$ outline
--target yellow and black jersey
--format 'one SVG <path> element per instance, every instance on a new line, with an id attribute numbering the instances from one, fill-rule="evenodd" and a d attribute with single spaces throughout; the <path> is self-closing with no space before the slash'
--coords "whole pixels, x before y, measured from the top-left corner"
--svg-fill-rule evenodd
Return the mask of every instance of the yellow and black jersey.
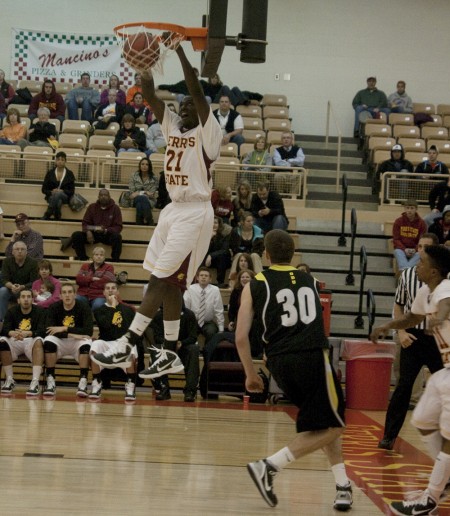
<path id="1" fill-rule="evenodd" d="M 262 336 L 267 357 L 288 353 L 294 353 L 307 350 L 328 348 L 329 344 L 324 331 L 322 309 L 319 296 L 315 286 L 315 281 L 313 277 L 290 266 L 275 265 L 260 273 L 252 280 L 250 286 L 256 321 L 261 326 Z"/>

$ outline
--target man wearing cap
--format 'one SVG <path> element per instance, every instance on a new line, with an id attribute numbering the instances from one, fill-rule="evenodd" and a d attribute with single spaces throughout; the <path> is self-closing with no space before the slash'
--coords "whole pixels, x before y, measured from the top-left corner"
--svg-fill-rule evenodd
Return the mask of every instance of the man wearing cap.
<path id="1" fill-rule="evenodd" d="M 369 112 L 372 118 L 378 118 L 380 112 L 384 112 L 387 116 L 389 113 L 388 104 L 386 95 L 383 91 L 376 89 L 376 78 L 372 76 L 367 79 L 367 88 L 357 92 L 352 102 L 353 108 L 355 110 L 354 137 L 358 137 L 359 135 L 360 114 L 365 111 Z"/>
<path id="2" fill-rule="evenodd" d="M 378 181 L 381 176 L 386 172 L 408 172 L 412 173 L 414 170 L 413 164 L 409 161 L 404 158 L 404 150 L 401 144 L 397 144 L 392 147 L 391 154 L 391 159 L 383 161 L 378 168 L 378 171 L 376 180 Z M 406 186 L 406 184 L 400 186 L 400 194 L 403 194 L 402 187 Z"/>
<path id="3" fill-rule="evenodd" d="M 421 256 L 417 252 L 417 248 L 420 238 L 427 230 L 426 224 L 417 212 L 418 204 L 416 200 L 408 199 L 404 203 L 404 211 L 401 216 L 394 221 L 393 230 L 393 235 L 394 255 L 397 261 L 399 270 L 401 271 L 407 268 L 416 266 Z"/>
<path id="4" fill-rule="evenodd" d="M 438 239 L 440 244 L 450 247 L 450 205 L 447 205 L 443 210 L 442 217 L 437 218 L 431 226 L 430 224 L 429 231 L 430 233 L 434 233 Z"/>
<path id="5" fill-rule="evenodd" d="M 5 251 L 5 256 L 9 257 L 13 256 L 13 246 L 15 242 L 21 241 L 26 244 L 27 252 L 27 256 L 36 260 L 42 260 L 44 256 L 43 241 L 42 235 L 38 232 L 32 229 L 31 229 L 28 216 L 24 213 L 19 213 L 15 218 L 16 229 L 12 235 L 9 243 Z"/>
<path id="6" fill-rule="evenodd" d="M 439 154 L 439 150 L 435 145 L 431 145 L 428 150 L 428 159 L 419 164 L 416 168 L 415 172 L 425 174 L 449 174 L 449 170 L 445 164 L 437 159 Z"/>

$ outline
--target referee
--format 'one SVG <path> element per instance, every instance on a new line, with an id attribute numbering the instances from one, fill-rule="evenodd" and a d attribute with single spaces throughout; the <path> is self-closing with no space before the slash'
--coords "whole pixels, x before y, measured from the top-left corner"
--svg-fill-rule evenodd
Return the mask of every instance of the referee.
<path id="1" fill-rule="evenodd" d="M 398 340 L 400 344 L 400 359 L 399 376 L 396 387 L 389 404 L 386 416 L 384 435 L 377 447 L 392 451 L 396 439 L 403 425 L 408 410 L 414 383 L 422 367 L 426 365 L 432 373 L 443 368 L 442 360 L 433 335 L 425 335 L 425 320 L 417 326 L 406 330 L 398 330 Z M 416 266 L 402 270 L 395 296 L 394 319 L 398 319 L 405 313 L 409 312 L 418 291 L 422 284 L 417 277 Z M 424 233 L 421 237 L 418 244 L 418 252 L 421 257 L 425 247 L 439 244 L 436 235 L 429 233 Z"/>

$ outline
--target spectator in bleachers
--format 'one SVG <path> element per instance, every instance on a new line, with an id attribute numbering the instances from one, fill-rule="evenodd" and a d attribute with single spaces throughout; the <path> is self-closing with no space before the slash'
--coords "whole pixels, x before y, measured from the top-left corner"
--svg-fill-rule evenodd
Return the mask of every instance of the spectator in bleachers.
<path id="1" fill-rule="evenodd" d="M 242 163 L 246 165 L 256 165 L 256 167 L 248 166 L 243 167 L 243 170 L 247 170 L 259 172 L 270 172 L 272 165 L 272 157 L 269 151 L 269 147 L 264 136 L 259 136 L 256 140 L 254 144 L 254 150 L 246 154 L 242 160 Z M 246 174 L 242 174 L 242 177 L 246 178 L 251 179 L 252 175 Z"/>
<path id="2" fill-rule="evenodd" d="M 231 231 L 229 246 L 232 252 L 233 258 L 230 274 L 235 273 L 240 258 L 243 253 L 251 256 L 254 271 L 257 273 L 262 271 L 262 266 L 261 257 L 264 250 L 263 237 L 262 231 L 258 226 L 254 224 L 254 218 L 251 212 L 243 211 L 239 219 L 239 225 Z"/>
<path id="3" fill-rule="evenodd" d="M 436 235 L 441 245 L 450 246 L 450 205 L 447 205 L 443 210 L 442 217 L 436 218 L 434 222 L 429 227 L 428 231 Z"/>
<path id="4" fill-rule="evenodd" d="M 447 180 L 440 182 L 434 186 L 431 190 L 429 194 L 429 202 L 431 213 L 427 214 L 424 218 L 424 220 L 429 227 L 437 218 L 442 216 L 444 207 L 450 204 L 450 174 Z"/>
<path id="5" fill-rule="evenodd" d="M 81 301 L 88 302 L 92 310 L 94 311 L 105 303 L 104 290 L 106 283 L 116 280 L 113 265 L 105 262 L 105 252 L 104 248 L 99 246 L 93 249 L 92 260 L 88 263 L 83 264 L 76 276 L 76 282 L 78 286 L 77 295 L 77 299 Z"/>
<path id="6" fill-rule="evenodd" d="M 114 146 L 117 152 L 117 155 L 122 152 L 144 152 L 146 149 L 146 134 L 136 126 L 136 122 L 133 115 L 129 114 L 125 114 L 122 119 L 121 127 L 117 133 L 114 140 Z"/>
<path id="7" fill-rule="evenodd" d="M 161 84 L 158 86 L 158 90 L 168 91 L 175 94 L 177 101 L 181 104 L 185 96 L 189 94 L 188 88 L 185 80 L 184 79 L 174 84 Z M 204 90 L 207 84 L 206 81 L 199 79 L 201 85 Z M 199 70 L 194 67 L 193 69 L 197 77 L 199 77 Z"/>
<path id="8" fill-rule="evenodd" d="M 42 219 L 47 221 L 53 216 L 55 220 L 61 220 L 61 208 L 63 204 L 68 204 L 75 191 L 75 177 L 72 171 L 66 168 L 67 155 L 60 150 L 55 157 L 55 166 L 47 172 L 41 190 L 45 197 L 48 207 Z"/>
<path id="9" fill-rule="evenodd" d="M 278 167 L 302 167 L 305 161 L 305 157 L 302 148 L 295 144 L 293 134 L 289 131 L 283 133 L 281 137 L 282 141 L 282 146 L 276 148 L 273 157 L 273 164 Z"/>
<path id="10" fill-rule="evenodd" d="M 116 90 L 117 94 L 116 95 L 116 100 L 117 104 L 124 106 L 126 105 L 126 96 L 124 91 L 120 88 L 121 84 L 120 80 L 117 75 L 113 74 L 109 78 L 108 88 L 102 91 L 100 97 L 100 104 L 104 104 L 108 102 L 109 92 L 111 89 Z"/>
<path id="11" fill-rule="evenodd" d="M 4 98 L 5 106 L 7 107 L 13 97 L 14 97 L 15 93 L 14 89 L 10 84 L 5 81 L 5 74 L 4 70 L 0 69 L 0 95 Z"/>
<path id="12" fill-rule="evenodd" d="M 400 217 L 395 220 L 393 226 L 393 235 L 394 255 L 397 261 L 399 271 L 417 265 L 420 258 L 417 248 L 421 235 L 427 231 L 426 224 L 417 212 L 418 204 L 416 200 L 408 199 L 403 204 L 405 210 Z"/>
<path id="13" fill-rule="evenodd" d="M 233 200 L 234 210 L 233 224 L 237 224 L 244 211 L 250 211 L 251 207 L 252 195 L 253 197 L 251 186 L 249 181 L 243 178 L 239 183 L 237 189 L 236 196 Z"/>
<path id="14" fill-rule="evenodd" d="M 99 330 L 99 339 L 92 342 L 90 354 L 102 353 L 107 351 L 115 341 L 126 333 L 134 317 L 135 313 L 134 309 L 130 306 L 122 302 L 119 296 L 117 284 L 113 281 L 107 281 L 103 290 L 103 295 L 105 299 L 105 303 L 100 307 L 94 311 L 94 317 L 97 323 Z M 119 368 L 123 370 L 123 374 L 125 381 L 125 401 L 134 401 L 136 398 L 136 380 L 138 351 L 135 345 L 131 352 L 131 362 L 129 366 L 120 365 Z M 91 367 L 93 378 L 91 389 L 89 396 L 90 399 L 100 399 L 103 385 L 102 376 L 107 375 L 111 370 L 102 370 L 101 366 L 91 360 Z"/>
<path id="15" fill-rule="evenodd" d="M 287 230 L 288 222 L 285 212 L 283 200 L 279 194 L 273 190 L 269 190 L 269 185 L 264 182 L 258 182 L 256 190 L 256 195 L 252 197 L 251 211 L 255 219 L 256 225 L 262 229 L 264 233 L 265 233 L 273 229 Z"/>
<path id="16" fill-rule="evenodd" d="M 26 242 L 18 241 L 12 245 L 12 255 L 5 258 L 2 263 L 2 281 L 3 285 L 0 289 L 0 321 L 3 322 L 10 301 L 15 301 L 19 296 L 21 291 L 25 289 L 31 289 L 33 283 L 38 277 L 37 261 L 29 256 L 27 252 Z"/>
<path id="17" fill-rule="evenodd" d="M 388 115 L 390 111 L 388 105 L 386 94 L 382 91 L 376 88 L 377 79 L 372 76 L 367 78 L 367 88 L 364 89 L 357 92 L 352 102 L 353 108 L 355 110 L 354 133 L 354 137 L 358 137 L 359 135 L 360 114 L 366 110 L 370 114 L 372 118 L 378 118 L 380 111 Z"/>
<path id="18" fill-rule="evenodd" d="M 134 118 L 137 124 L 145 124 L 149 125 L 152 121 L 152 112 L 149 107 L 145 105 L 142 93 L 136 92 L 133 98 L 132 102 L 126 105 L 125 109 L 125 113 L 131 114 Z"/>
<path id="19" fill-rule="evenodd" d="M 36 304 L 42 308 L 47 308 L 55 302 L 60 300 L 61 282 L 53 276 L 53 271 L 51 262 L 47 260 L 43 259 L 38 262 L 38 270 L 39 278 L 34 281 L 32 285 L 32 290 L 34 299 Z M 41 285 L 46 281 L 51 282 L 54 288 L 52 292 L 51 291 L 51 296 L 44 300 L 40 301 L 36 301 Z"/>
<path id="20" fill-rule="evenodd" d="M 130 199 L 133 205 L 136 209 L 136 224 L 151 226 L 154 225 L 152 210 L 155 208 L 158 196 L 158 179 L 154 176 L 151 161 L 147 158 L 143 158 L 139 163 L 138 169 L 130 178 L 129 183 Z"/>
<path id="21" fill-rule="evenodd" d="M 54 291 L 54 285 L 48 280 L 43 280 L 34 298 L 34 303 L 37 304 L 38 302 L 42 302 L 47 300 L 51 298 L 52 294 Z"/>
<path id="22" fill-rule="evenodd" d="M 175 350 L 184 365 L 185 375 L 184 402 L 194 402 L 197 394 L 197 388 L 200 374 L 199 363 L 199 346 L 197 340 L 197 320 L 194 312 L 186 307 L 183 303 L 180 321 L 180 330 Z M 153 361 L 157 359 L 158 354 L 162 348 L 167 346 L 167 342 L 164 337 L 163 312 L 162 307 L 155 315 L 150 325 L 153 332 L 154 347 L 150 347 L 150 354 Z M 153 383 L 157 392 L 156 398 L 158 401 L 171 399 L 169 380 L 168 374 L 154 380 Z"/>
<path id="23" fill-rule="evenodd" d="M 230 100 L 228 96 L 222 95 L 219 101 L 219 108 L 213 111 L 213 113 L 220 125 L 223 134 L 222 145 L 226 145 L 230 142 L 237 144 L 239 154 L 240 145 L 245 142 L 245 140 L 242 134 L 244 127 L 243 119 L 238 112 L 230 107 Z"/>
<path id="24" fill-rule="evenodd" d="M 385 172 L 408 172 L 413 173 L 414 168 L 411 162 L 405 159 L 403 146 L 400 144 L 395 144 L 391 150 L 391 159 L 383 161 L 378 168 L 380 176 Z"/>
<path id="25" fill-rule="evenodd" d="M 397 91 L 389 95 L 388 100 L 388 106 L 392 113 L 413 113 L 413 103 L 411 98 L 407 95 L 405 90 L 406 86 L 405 81 L 401 80 L 397 82 Z"/>
<path id="26" fill-rule="evenodd" d="M 445 164 L 437 159 L 439 154 L 439 150 L 435 145 L 431 145 L 428 150 L 428 159 L 420 163 L 416 168 L 415 172 L 425 174 L 449 174 L 449 170 Z"/>
<path id="27" fill-rule="evenodd" d="M 135 73 L 134 80 L 135 78 L 135 84 L 128 89 L 126 95 L 126 104 L 128 104 L 132 102 L 135 94 L 138 92 L 142 93 L 141 78 L 141 74 L 139 73 Z M 149 105 L 148 104 L 144 98 L 144 103 L 147 107 Z"/>
<path id="28" fill-rule="evenodd" d="M 46 386 L 43 392 L 44 397 L 52 397 L 56 395 L 55 366 L 58 359 L 64 356 L 70 356 L 78 362 L 80 367 L 80 377 L 76 396 L 87 397 L 89 362 L 89 354 L 93 329 L 93 317 L 92 312 L 88 304 L 76 299 L 75 286 L 70 283 L 63 283 L 61 287 L 61 300 L 51 305 L 47 310 L 46 331 L 47 335 L 44 340 L 44 349 L 46 372 Z"/>
<path id="29" fill-rule="evenodd" d="M 5 250 L 5 256 L 9 257 L 13 256 L 13 248 L 15 243 L 20 241 L 25 243 L 28 257 L 38 260 L 42 260 L 44 255 L 43 243 L 43 239 L 41 234 L 31 228 L 28 216 L 24 213 L 18 213 L 15 218 L 16 229 L 15 229 Z"/>
<path id="30" fill-rule="evenodd" d="M 117 98 L 118 90 L 113 89 L 109 89 L 107 98 L 105 102 L 101 102 L 95 112 L 93 124 L 96 130 L 97 129 L 103 130 L 108 128 L 109 124 L 116 122 L 120 124 L 125 112 L 125 107 L 117 102 Z"/>
<path id="31" fill-rule="evenodd" d="M 231 265 L 231 256 L 229 242 L 230 234 L 225 232 L 222 217 L 214 216 L 213 232 L 207 254 L 202 264 L 208 268 L 217 269 L 217 281 L 219 288 L 226 288 L 225 281 L 225 275 L 227 270 Z"/>
<path id="32" fill-rule="evenodd" d="M 211 284 L 211 276 L 210 272 L 207 268 L 202 266 L 198 270 L 196 278 L 197 283 L 190 285 L 184 294 L 184 302 L 186 307 L 194 312 L 198 325 L 198 333 L 203 335 L 205 339 L 205 346 L 215 333 L 224 331 L 224 316 L 223 303 L 219 288 Z"/>
<path id="33" fill-rule="evenodd" d="M 231 220 L 234 210 L 234 206 L 232 200 L 232 190 L 230 186 L 222 186 L 212 191 L 211 200 L 212 205 L 214 209 L 215 216 L 220 217 L 225 225 L 230 225 Z"/>
<path id="34" fill-rule="evenodd" d="M 96 109 L 100 102 L 100 94 L 98 88 L 90 86 L 90 74 L 85 72 L 81 76 L 81 85 L 71 90 L 66 94 L 65 101 L 68 111 L 68 116 L 70 120 L 79 120 L 78 108 L 81 108 L 81 120 L 86 120 L 92 123 L 94 110 Z"/>
<path id="35" fill-rule="evenodd" d="M 239 105 L 249 105 L 252 100 L 259 102 L 262 100 L 263 96 L 258 93 L 246 91 L 242 91 L 237 86 L 230 88 L 223 84 L 218 74 L 216 74 L 209 78 L 207 83 L 204 81 L 200 81 L 202 85 L 205 95 L 209 103 L 219 103 L 222 96 L 227 96 L 230 100 L 231 104 L 235 107 Z"/>
<path id="36" fill-rule="evenodd" d="M 251 255 L 247 253 L 241 253 L 238 259 L 234 262 L 230 271 L 229 278 L 229 288 L 234 288 L 236 281 L 237 276 L 241 271 L 246 270 L 250 270 L 256 274 L 255 267 Z M 262 272 L 262 263 L 260 269 Z"/>
<path id="37" fill-rule="evenodd" d="M 65 119 L 65 114 L 66 108 L 63 97 L 57 93 L 54 82 L 46 79 L 42 87 L 41 93 L 36 94 L 32 99 L 28 111 L 28 117 L 33 121 L 37 116 L 38 109 L 44 107 L 50 110 L 50 118 L 57 119 L 62 123 Z"/>
<path id="38" fill-rule="evenodd" d="M 5 381 L 1 389 L 2 394 L 11 394 L 15 386 L 13 375 L 13 363 L 20 355 L 24 354 L 32 364 L 32 380 L 27 391 L 27 396 L 39 396 L 39 382 L 44 362 L 43 345 L 43 339 L 45 335 L 45 313 L 43 309 L 33 305 L 31 289 L 24 288 L 19 294 L 17 304 L 12 306 L 6 313 L 0 339 L 0 359 L 5 376 Z"/>
<path id="39" fill-rule="evenodd" d="M 243 289 L 247 283 L 248 283 L 255 277 L 255 273 L 250 270 L 242 270 L 237 274 L 234 287 L 231 292 L 230 295 L 228 307 L 228 330 L 233 333 L 236 329 L 237 319 L 240 305 L 240 301 Z"/>
<path id="40" fill-rule="evenodd" d="M 55 125 L 49 122 L 50 114 L 50 109 L 43 107 L 38 109 L 37 113 L 38 117 L 38 120 L 35 119 L 28 130 L 28 141 L 20 140 L 16 143 L 22 148 L 28 145 L 35 146 L 48 147 L 52 149 L 57 145 L 58 135 Z"/>
<path id="41" fill-rule="evenodd" d="M 163 135 L 159 122 L 156 121 L 150 125 L 147 130 L 146 137 L 147 153 L 149 156 L 153 153 L 157 153 L 164 154 L 166 146 L 166 141 Z"/>
<path id="42" fill-rule="evenodd" d="M 0 144 L 5 145 L 19 145 L 19 141 L 23 144 L 21 145 L 22 151 L 25 146 L 27 130 L 25 125 L 21 124 L 21 120 L 19 111 L 15 108 L 9 108 L 6 115 L 6 122 L 10 125 L 4 125 L 3 128 L 0 132 Z"/>
<path id="43" fill-rule="evenodd" d="M 77 231 L 72 234 L 72 247 L 74 248 L 77 258 L 84 261 L 88 259 L 85 249 L 85 244 L 102 243 L 112 246 L 112 261 L 117 262 L 120 260 L 120 256 L 122 249 L 122 241 L 121 232 L 123 227 L 121 211 L 119 207 L 111 197 L 108 189 L 101 189 L 99 192 L 98 200 L 88 206 L 82 221 L 82 231 Z"/>

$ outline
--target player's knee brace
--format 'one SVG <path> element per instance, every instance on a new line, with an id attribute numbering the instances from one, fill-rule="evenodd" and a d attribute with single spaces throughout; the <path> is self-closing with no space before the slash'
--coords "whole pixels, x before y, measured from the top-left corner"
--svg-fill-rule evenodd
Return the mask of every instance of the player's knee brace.
<path id="1" fill-rule="evenodd" d="M 0 341 L 0 351 L 10 351 L 10 348 L 6 341 Z"/>
<path id="2" fill-rule="evenodd" d="M 48 341 L 44 341 L 44 346 L 43 344 L 44 352 L 45 353 L 56 353 L 57 351 L 57 346 L 54 342 Z"/>
<path id="3" fill-rule="evenodd" d="M 90 350 L 90 345 L 88 344 L 83 344 L 79 349 L 79 354 L 89 354 Z"/>

